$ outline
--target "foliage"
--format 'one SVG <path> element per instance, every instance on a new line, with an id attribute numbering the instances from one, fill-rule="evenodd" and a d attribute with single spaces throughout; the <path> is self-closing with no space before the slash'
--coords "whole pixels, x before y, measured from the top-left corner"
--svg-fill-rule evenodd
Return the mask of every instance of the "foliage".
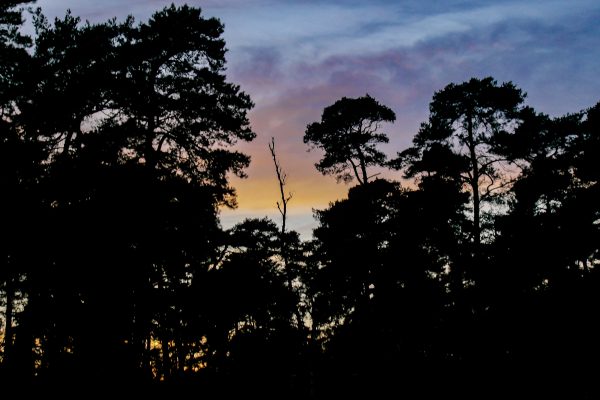
<path id="1" fill-rule="evenodd" d="M 316 168 L 325 175 L 334 175 L 338 181 L 350 182 L 355 177 L 360 184 L 366 184 L 371 177 L 367 173 L 367 167 L 385 165 L 386 155 L 375 147 L 381 143 L 386 143 L 390 140 L 380 131 L 381 123 L 395 121 L 395 112 L 368 95 L 357 98 L 342 98 L 324 109 L 320 122 L 314 122 L 308 125 L 304 137 L 304 142 L 325 151 L 324 157 L 316 164 Z"/>
<path id="2" fill-rule="evenodd" d="M 474 78 L 458 85 L 452 83 L 434 94 L 430 107 L 429 121 L 422 124 L 419 131 L 413 140 L 413 146 L 399 154 L 397 159 L 391 161 L 391 165 L 399 169 L 404 169 L 407 177 L 411 178 L 426 175 L 437 174 L 467 187 L 471 193 L 473 218 L 472 231 L 472 239 L 477 249 L 481 241 L 482 227 L 482 202 L 497 200 L 497 195 L 511 183 L 511 176 L 505 172 L 508 168 L 505 164 L 506 160 L 498 154 L 495 144 L 496 137 L 509 135 L 519 122 L 519 112 L 525 95 L 510 82 L 499 85 L 492 77 L 481 79 Z"/>

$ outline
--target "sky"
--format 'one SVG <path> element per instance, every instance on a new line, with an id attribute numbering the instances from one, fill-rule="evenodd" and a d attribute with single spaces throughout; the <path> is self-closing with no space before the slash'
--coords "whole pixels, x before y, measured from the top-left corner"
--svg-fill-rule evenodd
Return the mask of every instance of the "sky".
<path id="1" fill-rule="evenodd" d="M 517 0 L 511 1 L 343 0 L 188 0 L 187 4 L 201 7 L 206 17 L 217 17 L 224 23 L 227 48 L 227 76 L 253 98 L 256 107 L 250 112 L 250 120 L 257 137 L 252 143 L 241 143 L 236 148 L 252 156 L 247 180 L 231 179 L 238 192 L 239 209 L 222 211 L 222 221 L 225 228 L 246 217 L 270 216 L 277 219 L 278 186 L 267 146 L 271 136 L 275 138 L 277 155 L 288 176 L 288 190 L 294 194 L 289 206 L 289 225 L 307 238 L 315 225 L 311 210 L 326 207 L 330 202 L 345 196 L 349 186 L 319 174 L 314 167 L 321 155 L 318 151 L 308 152 L 302 138 L 307 124 L 319 120 L 323 109 L 342 97 L 357 97 L 369 94 L 396 112 L 397 122 L 383 127 L 391 142 L 382 149 L 391 155 L 408 147 L 421 122 L 427 120 L 429 103 L 434 93 L 452 82 L 459 83 L 474 77 L 492 76 L 500 82 L 511 81 L 528 94 L 526 104 L 554 117 L 589 107 L 600 101 L 600 4 L 597 0 Z M 37 4 L 49 18 L 63 15 L 68 8 L 84 20 L 99 22 L 115 17 L 120 20 L 131 14 L 139 21 L 146 20 L 153 12 L 173 3 L 160 0 L 38 0 Z M 382 176 L 400 180 L 400 173 L 385 172 Z"/>

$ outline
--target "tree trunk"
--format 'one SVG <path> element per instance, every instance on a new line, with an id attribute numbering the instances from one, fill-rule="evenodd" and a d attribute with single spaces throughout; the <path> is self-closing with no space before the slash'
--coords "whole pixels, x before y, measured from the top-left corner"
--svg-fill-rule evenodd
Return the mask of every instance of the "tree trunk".
<path id="1" fill-rule="evenodd" d="M 368 177 L 366 167 L 364 160 L 365 159 L 361 159 L 361 171 L 363 176 L 363 180 L 364 184 L 368 183 Z"/>
<path id="2" fill-rule="evenodd" d="M 14 301 L 14 286 L 13 277 L 9 276 L 6 282 L 5 290 L 6 292 L 6 303 L 5 320 L 4 343 L 4 358 L 3 363 L 6 365 L 12 351 L 13 339 L 13 330 L 12 326 L 14 309 L 13 305 Z"/>
<path id="3" fill-rule="evenodd" d="M 65 138 L 64 144 L 62 152 L 63 157 L 64 157 L 68 156 L 71 145 L 72 142 L 75 134 L 72 132 L 68 132 Z"/>
<path id="4" fill-rule="evenodd" d="M 155 138 L 154 132 L 156 128 L 156 124 L 155 121 L 154 116 L 148 116 L 148 129 L 146 133 L 144 155 L 146 161 L 146 165 L 152 169 L 157 165 L 157 155 L 153 146 L 154 136 Z"/>
<path id="5" fill-rule="evenodd" d="M 363 185 L 368 183 L 368 178 L 365 160 L 363 155 L 362 152 L 359 152 L 360 167 L 361 169 Z"/>
<path id="6" fill-rule="evenodd" d="M 170 376 L 171 369 L 171 365 L 169 351 L 169 342 L 167 337 L 166 332 L 164 332 L 161 339 L 162 361 L 163 376 L 166 381 Z"/>
<path id="7" fill-rule="evenodd" d="M 153 144 L 155 137 L 155 131 L 158 125 L 158 111 L 154 101 L 155 97 L 155 88 L 156 76 L 160 65 L 152 65 L 149 73 L 148 94 L 148 103 L 145 117 L 147 124 L 147 128 L 144 146 L 144 156 L 147 164 L 152 170 L 158 163 L 157 157 L 158 155 L 154 148 Z"/>
<path id="8" fill-rule="evenodd" d="M 479 176 L 480 172 L 478 167 L 478 163 L 476 151 L 476 146 L 474 137 L 472 116 L 468 114 L 468 141 L 469 155 L 471 166 L 471 171 L 472 175 L 470 184 L 473 192 L 473 242 L 475 251 L 479 250 L 481 238 L 480 215 L 480 205 L 479 180 Z"/>
<path id="9" fill-rule="evenodd" d="M 183 375 L 185 368 L 186 353 L 185 348 L 181 339 L 179 337 L 175 342 L 176 346 L 177 362 L 177 371 L 181 374 L 179 375 Z"/>
<path id="10" fill-rule="evenodd" d="M 349 161 L 353 169 L 355 175 L 360 185 L 364 184 L 364 183 L 361 178 L 356 165 L 352 159 L 349 159 Z"/>
<path id="11" fill-rule="evenodd" d="M 290 292 L 293 293 L 293 278 L 289 268 L 288 249 L 288 244 L 286 238 L 287 205 L 292 196 L 291 192 L 287 197 L 285 194 L 285 188 L 287 176 L 283 170 L 277 158 L 275 150 L 275 142 L 273 137 L 269 146 L 272 157 L 280 190 L 281 204 L 277 202 L 278 209 L 282 217 L 282 224 L 280 234 L 280 249 L 286 278 Z M 303 325 L 302 317 L 296 306 L 294 313 L 297 320 L 298 329 L 302 329 Z"/>
<path id="12" fill-rule="evenodd" d="M 161 344 L 162 362 L 162 376 L 165 381 L 169 379 L 171 374 L 171 361 L 169 351 L 169 344 L 168 325 L 169 327 L 168 318 L 168 307 L 165 307 L 162 317 L 159 321 L 160 326 L 158 332 L 159 330 Z M 158 284 L 158 288 L 161 294 L 165 295 L 166 288 L 164 282 L 164 278 L 162 275 L 159 279 Z M 161 268 L 161 276 L 164 271 Z"/>
<path id="13" fill-rule="evenodd" d="M 361 149 L 357 146 L 355 148 L 359 160 L 360 168 L 362 176 L 362 184 L 367 184 L 368 182 L 368 176 L 366 167 L 366 163 L 364 155 Z M 359 179 L 360 183 L 361 179 Z"/>
<path id="14" fill-rule="evenodd" d="M 146 338 L 143 341 L 143 366 L 142 366 L 145 378 L 147 377 L 154 378 L 154 372 L 152 366 L 152 358 L 151 354 L 152 348 L 152 337 L 150 333 L 148 333 Z"/>

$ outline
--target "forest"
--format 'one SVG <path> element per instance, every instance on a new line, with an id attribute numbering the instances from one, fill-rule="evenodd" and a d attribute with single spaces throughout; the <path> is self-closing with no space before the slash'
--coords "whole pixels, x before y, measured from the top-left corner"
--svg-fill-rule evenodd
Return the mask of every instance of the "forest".
<path id="1" fill-rule="evenodd" d="M 22 33 L 24 1 L 10 0 L 0 4 L 0 317 L 0 383 L 5 391 L 18 385 L 126 385 L 130 387 L 191 388 L 202 394 L 244 395 L 269 394 L 284 398 L 397 397 L 518 398 L 596 398 L 599 394 L 600 310 L 600 103 L 564 117 L 550 117 L 527 106 L 525 92 L 514 84 L 484 77 L 447 85 L 433 93 L 428 115 L 409 146 L 391 157 L 380 149 L 389 140 L 381 126 L 397 119 L 393 110 L 372 97 L 341 98 L 323 110 L 320 121 L 308 121 L 303 141 L 321 157 L 316 170 L 350 186 L 346 197 L 314 212 L 318 225 L 309 241 L 286 226 L 288 192 L 284 159 L 272 141 L 273 179 L 279 181 L 281 220 L 247 219 L 228 230 L 221 227 L 219 209 L 237 206 L 230 176 L 243 177 L 251 159 L 234 145 L 256 138 L 247 116 L 254 103 L 241 87 L 227 80 L 222 22 L 191 6 L 167 7 L 145 21 L 85 23 L 70 13 L 51 22 L 38 10 L 33 12 L 34 37 Z M 383 168 L 402 172 L 402 182 L 383 179 L 372 172 Z"/>

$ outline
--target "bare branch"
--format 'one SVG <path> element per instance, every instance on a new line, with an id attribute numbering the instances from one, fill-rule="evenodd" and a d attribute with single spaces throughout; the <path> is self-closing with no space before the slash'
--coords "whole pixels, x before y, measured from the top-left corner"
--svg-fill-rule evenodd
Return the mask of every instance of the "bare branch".
<path id="1" fill-rule="evenodd" d="M 293 276 L 292 271 L 288 268 L 289 264 L 288 259 L 289 256 L 288 245 L 286 238 L 287 203 L 292 199 L 293 195 L 290 191 L 286 197 L 285 192 L 285 187 L 287 178 L 287 174 L 283 171 L 281 166 L 277 159 L 275 149 L 275 141 L 273 136 L 269 145 L 269 149 L 274 163 L 276 175 L 278 180 L 280 190 L 281 202 L 277 201 L 277 207 L 282 217 L 282 224 L 280 234 L 280 249 L 283 262 L 284 273 L 286 278 L 289 290 L 293 292 Z M 302 319 L 300 313 L 296 309 L 295 314 L 299 328 L 302 324 Z"/>
<path id="2" fill-rule="evenodd" d="M 510 162 L 510 160 L 506 158 L 493 158 L 493 159 L 485 163 L 480 164 L 480 169 L 486 168 L 487 167 L 495 163 L 506 162 Z M 489 159 L 491 157 L 485 157 Z"/>
<path id="3" fill-rule="evenodd" d="M 504 182 L 495 187 L 490 187 L 491 185 L 486 188 L 486 192 L 482 195 L 482 199 L 486 199 L 490 197 L 493 193 L 494 191 L 502 189 L 516 182 L 518 179 L 514 178 Z"/>
<path id="4" fill-rule="evenodd" d="M 287 211 L 287 207 L 288 201 L 292 198 L 292 194 L 290 192 L 286 197 L 285 191 L 285 187 L 287 179 L 287 174 L 283 170 L 276 156 L 275 147 L 275 142 L 273 136 L 268 146 L 274 163 L 277 179 L 279 184 L 280 192 L 281 204 L 278 200 L 277 207 L 282 217 L 282 224 L 281 231 L 282 241 L 285 234 L 286 229 Z"/>

